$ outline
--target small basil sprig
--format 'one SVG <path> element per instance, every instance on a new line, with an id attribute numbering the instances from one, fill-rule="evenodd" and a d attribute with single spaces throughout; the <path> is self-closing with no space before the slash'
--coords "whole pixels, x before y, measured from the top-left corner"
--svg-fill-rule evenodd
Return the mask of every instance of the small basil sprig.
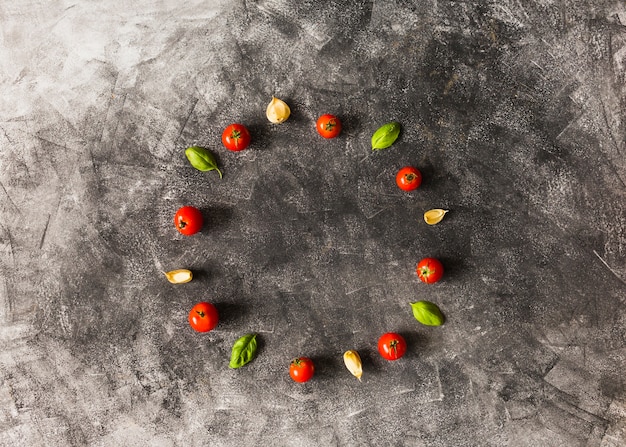
<path id="1" fill-rule="evenodd" d="M 393 144 L 399 136 L 401 127 L 399 122 L 390 122 L 380 127 L 373 135 L 371 141 L 373 151 L 387 148 Z"/>
<path id="2" fill-rule="evenodd" d="M 427 301 L 419 301 L 411 304 L 413 314 L 416 320 L 425 325 L 430 326 L 439 326 L 443 324 L 445 320 L 444 316 L 441 311 L 437 305 L 431 302 Z"/>
<path id="3" fill-rule="evenodd" d="M 253 360 L 257 350 L 257 345 L 256 334 L 248 334 L 239 338 L 233 345 L 229 367 L 235 369 L 243 366 Z"/>
<path id="4" fill-rule="evenodd" d="M 208 150 L 202 147 L 197 146 L 193 146 L 185 149 L 185 154 L 191 165 L 195 168 L 201 171 L 209 171 L 216 170 L 222 179 L 222 172 L 218 168 L 216 159 L 214 155 Z"/>

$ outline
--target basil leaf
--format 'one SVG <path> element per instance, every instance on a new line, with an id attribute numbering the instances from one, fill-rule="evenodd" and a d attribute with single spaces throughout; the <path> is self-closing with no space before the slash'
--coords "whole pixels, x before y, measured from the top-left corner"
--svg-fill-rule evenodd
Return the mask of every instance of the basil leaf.
<path id="1" fill-rule="evenodd" d="M 233 345 L 229 367 L 234 369 L 239 368 L 250 362 L 255 356 L 257 348 L 256 334 L 248 334 L 239 338 Z"/>
<path id="2" fill-rule="evenodd" d="M 431 302 L 427 301 L 419 301 L 411 304 L 413 314 L 416 320 L 421 323 L 428 326 L 441 326 L 444 322 L 445 318 L 441 311 L 437 305 Z"/>
<path id="3" fill-rule="evenodd" d="M 218 168 L 216 159 L 214 155 L 208 150 L 202 147 L 197 146 L 193 146 L 185 149 L 185 154 L 191 165 L 195 168 L 201 171 L 208 171 L 217 170 L 217 171 L 222 179 L 222 173 Z"/>
<path id="4" fill-rule="evenodd" d="M 373 150 L 377 150 L 384 149 L 390 146 L 395 142 L 398 137 L 400 133 L 401 128 L 400 123 L 396 122 L 390 122 L 380 127 L 373 135 L 371 140 L 372 148 Z"/>

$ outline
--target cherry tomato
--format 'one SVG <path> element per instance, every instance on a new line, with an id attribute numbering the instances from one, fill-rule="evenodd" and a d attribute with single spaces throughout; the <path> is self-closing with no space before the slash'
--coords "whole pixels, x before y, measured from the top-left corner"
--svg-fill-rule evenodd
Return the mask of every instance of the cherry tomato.
<path id="1" fill-rule="evenodd" d="M 328 114 L 323 114 L 325 115 L 320 116 L 316 124 L 316 128 L 319 134 L 323 137 L 328 139 L 337 137 L 340 133 L 342 128 L 340 120 L 336 116 Z"/>
<path id="2" fill-rule="evenodd" d="M 240 124 L 230 124 L 224 131 L 222 135 L 222 142 L 226 148 L 232 151 L 240 151 L 246 148 L 250 143 L 251 139 L 250 134 L 248 130 L 244 125 Z"/>
<path id="3" fill-rule="evenodd" d="M 399 170 L 396 176 L 396 181 L 397 185 L 401 190 L 408 191 L 412 191 L 416 189 L 420 186 L 422 181 L 422 177 L 421 172 L 417 169 L 410 166 L 406 166 Z"/>
<path id="4" fill-rule="evenodd" d="M 434 283 L 438 281 L 442 278 L 444 271 L 443 265 L 438 259 L 432 258 L 424 258 L 417 264 L 416 272 L 420 280 L 428 284 Z"/>
<path id="5" fill-rule="evenodd" d="M 181 234 L 188 236 L 198 233 L 201 229 L 203 224 L 203 217 L 201 211 L 192 206 L 184 206 L 177 211 L 174 218 L 174 225 Z"/>
<path id="6" fill-rule="evenodd" d="M 216 327 L 218 323 L 218 312 L 216 308 L 213 304 L 206 302 L 200 302 L 193 306 L 188 317 L 191 327 L 198 332 L 206 332 L 210 331 Z"/>
<path id="7" fill-rule="evenodd" d="M 382 335 L 378 341 L 378 351 L 382 357 L 388 360 L 396 360 L 400 358 L 405 354 L 407 347 L 406 340 L 399 334 L 390 332 Z"/>
<path id="8" fill-rule="evenodd" d="M 300 357 L 291 361 L 289 371 L 290 376 L 294 381 L 302 383 L 306 382 L 311 379 L 314 373 L 314 366 L 313 362 L 310 358 L 304 357 Z"/>

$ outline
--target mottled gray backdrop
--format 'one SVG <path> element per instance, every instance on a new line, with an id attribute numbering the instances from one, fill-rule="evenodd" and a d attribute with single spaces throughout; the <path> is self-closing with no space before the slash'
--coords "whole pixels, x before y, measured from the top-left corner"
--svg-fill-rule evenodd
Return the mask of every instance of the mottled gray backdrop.
<path id="1" fill-rule="evenodd" d="M 385 1 L 199 0 L 0 0 L 0 446 L 277 446 L 439 446 L 616 447 L 626 445 L 626 3 L 618 0 L 389 0 Z M 216 303 L 221 324 L 209 334 L 195 334 L 186 322 L 190 307 L 201 299 Z M 238 371 L 227 368 L 232 342 L 249 331 L 260 334 L 258 358 Z M 207 221 L 202 233 L 186 239 L 173 228 L 173 214 L 182 204 L 200 207 Z M 182 152 L 190 145 L 202 145 L 216 152 L 225 177 L 193 170 Z M 233 121 L 247 124 L 254 138 L 249 150 L 229 153 L 220 143 L 221 130 Z M 410 344 L 407 356 L 389 363 L 376 352 L 376 339 L 386 331 L 401 332 Z M 414 320 L 409 303 L 423 298 L 437 303 L 448 318 L 444 327 L 428 328 Z M 402 136 L 391 148 L 373 153 L 368 140 L 377 127 L 395 119 L 403 124 Z M 415 274 L 415 264 L 424 256 L 440 257 L 447 275 L 436 285 L 421 284 Z M 297 385 L 288 377 L 289 360 L 302 354 L 313 358 L 318 369 L 312 382 Z M 407 194 L 395 187 L 395 171 L 411 163 L 425 176 L 421 189 Z M 324 141 L 313 128 L 321 113 L 336 113 L 345 123 L 341 137 Z M 293 116 L 279 127 L 267 122 L 264 111 L 273 94 L 289 103 Z M 362 384 L 343 367 L 341 353 L 357 348 L 365 361 Z M 196 279 L 185 285 L 168 284 L 161 272 L 178 268 L 192 268 Z M 452 210 L 438 226 L 425 225 L 421 213 L 439 207 Z"/>

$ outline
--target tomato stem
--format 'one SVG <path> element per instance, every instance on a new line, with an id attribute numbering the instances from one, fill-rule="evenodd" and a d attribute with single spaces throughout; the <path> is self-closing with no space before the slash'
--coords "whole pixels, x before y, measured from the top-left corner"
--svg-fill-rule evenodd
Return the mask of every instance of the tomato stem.
<path id="1" fill-rule="evenodd" d="M 394 355 L 394 357 L 397 357 L 397 350 L 398 340 L 392 340 L 389 344 L 390 349 L 393 351 Z"/>

